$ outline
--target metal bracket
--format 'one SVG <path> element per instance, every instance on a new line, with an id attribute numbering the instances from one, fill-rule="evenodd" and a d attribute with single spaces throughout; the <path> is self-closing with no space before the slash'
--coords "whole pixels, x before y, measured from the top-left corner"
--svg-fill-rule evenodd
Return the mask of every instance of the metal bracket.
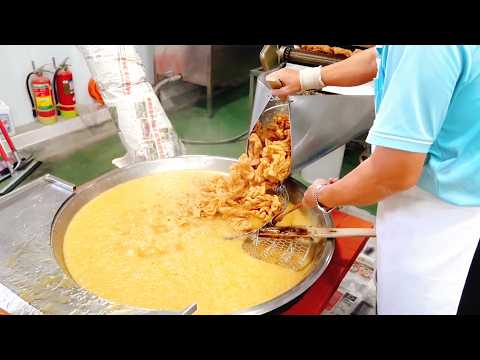
<path id="1" fill-rule="evenodd" d="M 73 193 L 76 189 L 76 185 L 73 184 L 59 178 L 50 174 L 46 174 L 44 177 L 44 180 L 63 189 Z"/>

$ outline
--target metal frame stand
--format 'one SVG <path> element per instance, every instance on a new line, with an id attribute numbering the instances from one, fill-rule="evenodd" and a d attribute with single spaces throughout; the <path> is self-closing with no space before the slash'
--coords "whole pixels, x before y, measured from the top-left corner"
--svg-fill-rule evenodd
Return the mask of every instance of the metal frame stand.
<path id="1" fill-rule="evenodd" d="M 253 108 L 256 86 L 256 81 L 259 75 L 263 73 L 264 72 L 262 67 L 257 67 L 259 68 L 251 69 L 250 72 L 250 77 L 249 100 L 250 112 L 252 112 Z"/>

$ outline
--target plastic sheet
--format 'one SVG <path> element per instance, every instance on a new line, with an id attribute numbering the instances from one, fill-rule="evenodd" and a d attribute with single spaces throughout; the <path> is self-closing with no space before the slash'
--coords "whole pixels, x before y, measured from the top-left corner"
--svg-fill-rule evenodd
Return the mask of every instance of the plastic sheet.
<path id="1" fill-rule="evenodd" d="M 77 45 L 85 59 L 93 77 L 97 83 L 102 96 L 118 128 L 122 142 L 126 148 L 127 154 L 122 158 L 113 160 L 114 165 L 122 167 L 132 163 L 178 156 L 185 153 L 183 145 L 179 139 L 157 97 L 152 86 L 147 80 L 143 64 L 139 55 L 133 45 Z"/>

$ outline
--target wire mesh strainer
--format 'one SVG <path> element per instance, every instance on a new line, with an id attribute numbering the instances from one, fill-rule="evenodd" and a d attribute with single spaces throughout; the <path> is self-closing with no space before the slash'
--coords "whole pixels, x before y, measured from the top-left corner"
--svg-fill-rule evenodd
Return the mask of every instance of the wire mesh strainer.
<path id="1" fill-rule="evenodd" d="M 352 237 L 372 237 L 377 235 L 375 229 L 369 228 L 332 228 L 309 226 L 273 226 L 271 227 L 264 227 L 260 229 L 254 234 L 249 235 L 243 244 L 243 249 L 250 255 L 258 259 L 268 262 L 287 267 L 293 270 L 298 271 L 303 269 L 310 264 L 316 255 L 316 251 L 320 249 L 322 244 L 325 244 L 325 239 L 329 238 Z"/>
<path id="2" fill-rule="evenodd" d="M 295 271 L 299 271 L 303 269 L 311 263 L 317 253 L 321 249 L 324 244 L 324 238 L 312 238 L 307 231 L 302 228 L 284 228 L 295 232 L 295 238 L 278 238 L 264 233 L 259 230 L 253 234 L 249 234 L 242 245 L 243 250 L 253 257 L 263 261 L 286 267 Z"/>

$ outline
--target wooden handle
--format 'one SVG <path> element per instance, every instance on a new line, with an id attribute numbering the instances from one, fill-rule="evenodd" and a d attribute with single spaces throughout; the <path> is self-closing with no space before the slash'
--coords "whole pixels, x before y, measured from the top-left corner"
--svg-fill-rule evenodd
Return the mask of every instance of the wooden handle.
<path id="1" fill-rule="evenodd" d="M 375 237 L 376 233 L 375 229 L 369 228 L 312 228 L 310 231 L 313 236 L 324 237 L 331 237 L 335 238 L 348 237 Z"/>
<path id="2" fill-rule="evenodd" d="M 285 218 L 285 216 L 301 208 L 302 208 L 303 204 L 301 203 L 300 203 L 296 205 L 289 210 L 288 210 L 285 212 L 278 215 L 272 219 L 271 223 L 274 225 L 281 221 Z"/>
<path id="3" fill-rule="evenodd" d="M 377 235 L 375 229 L 369 228 L 336 228 L 308 227 L 297 226 L 292 228 L 304 229 L 302 234 L 291 232 L 289 231 L 281 233 L 276 229 L 282 229 L 282 227 L 276 227 L 268 228 L 259 231 L 259 237 L 267 237 L 273 239 L 298 241 L 309 241 L 313 235 L 316 239 L 329 237 L 330 238 L 355 237 L 373 237 Z"/>

